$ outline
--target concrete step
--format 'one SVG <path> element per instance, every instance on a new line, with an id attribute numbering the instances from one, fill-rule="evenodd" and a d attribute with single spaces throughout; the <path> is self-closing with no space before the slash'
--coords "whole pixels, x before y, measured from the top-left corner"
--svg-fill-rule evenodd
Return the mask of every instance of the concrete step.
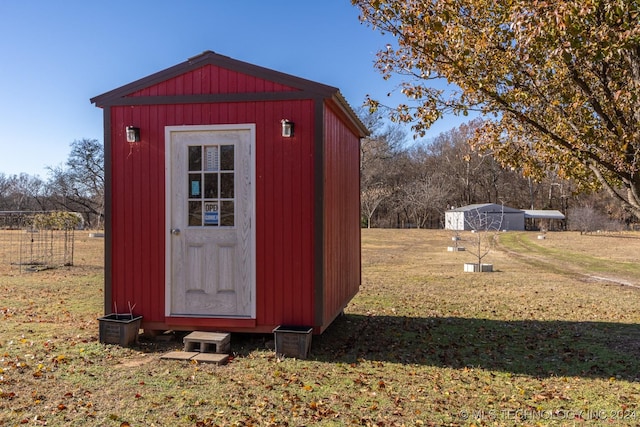
<path id="1" fill-rule="evenodd" d="M 209 332 L 195 331 L 184 337 L 183 342 L 185 352 L 214 353 L 222 354 L 230 351 L 230 333 Z"/>
<path id="2" fill-rule="evenodd" d="M 161 359 L 168 360 L 196 361 L 200 363 L 214 363 L 218 365 L 222 365 L 227 363 L 229 358 L 229 354 L 211 353 L 192 352 L 182 351 L 173 351 L 165 354 L 160 357 Z"/>

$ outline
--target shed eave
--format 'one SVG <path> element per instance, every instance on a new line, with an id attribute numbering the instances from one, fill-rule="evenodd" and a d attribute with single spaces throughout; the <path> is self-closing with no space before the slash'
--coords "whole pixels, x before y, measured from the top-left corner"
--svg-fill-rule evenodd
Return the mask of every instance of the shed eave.
<path id="1" fill-rule="evenodd" d="M 364 138 L 370 135 L 371 133 L 368 128 L 364 125 L 353 109 L 340 92 L 339 90 L 334 93 L 333 98 L 334 102 L 342 109 L 352 122 L 357 129 L 360 138 Z"/>
<path id="2" fill-rule="evenodd" d="M 522 213 L 523 210 L 502 205 L 491 203 L 484 203 L 482 204 L 473 204 L 460 207 L 448 210 L 447 212 L 464 212 L 477 211 L 485 213 L 502 213 L 506 214 L 515 213 Z"/>
<path id="3" fill-rule="evenodd" d="M 90 102 L 101 108 L 111 105 L 115 101 L 145 88 L 178 76 L 207 65 L 212 65 L 282 84 L 309 93 L 309 97 L 319 96 L 330 97 L 339 92 L 337 88 L 266 68 L 230 58 L 211 51 L 206 51 L 201 54 L 188 59 L 188 60 L 102 94 L 91 98 Z"/>
<path id="4" fill-rule="evenodd" d="M 524 210 L 525 218 L 536 219 L 547 219 L 564 220 L 566 216 L 561 212 L 557 210 Z"/>
<path id="5" fill-rule="evenodd" d="M 319 98 L 332 100 L 344 113 L 347 118 L 353 125 L 360 138 L 368 136 L 369 131 L 337 88 L 238 60 L 210 51 L 206 51 L 183 62 L 97 96 L 91 98 L 90 102 L 101 108 L 118 105 L 145 105 L 175 103 L 214 102 L 235 102 L 284 99 Z M 271 93 L 203 94 L 189 96 L 159 97 L 130 97 L 131 94 L 170 79 L 197 69 L 206 65 L 211 65 L 274 82 L 297 89 L 299 91 Z"/>

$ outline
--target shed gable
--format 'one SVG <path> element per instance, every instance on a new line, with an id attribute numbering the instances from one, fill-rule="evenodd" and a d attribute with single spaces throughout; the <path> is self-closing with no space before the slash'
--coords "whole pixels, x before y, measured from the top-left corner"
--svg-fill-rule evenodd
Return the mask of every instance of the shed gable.
<path id="1" fill-rule="evenodd" d="M 318 100 L 330 100 L 337 107 L 352 130 L 360 137 L 365 137 L 370 133 L 343 97 L 337 88 L 223 56 L 211 51 L 206 51 L 201 54 L 193 57 L 184 62 L 92 98 L 90 102 L 101 108 L 116 106 L 202 104 L 271 101 L 285 101 L 311 99 Z"/>
<path id="2" fill-rule="evenodd" d="M 126 97 L 163 96 L 210 94 L 252 93 L 268 92 L 279 92 L 296 91 L 300 89 L 259 77 L 210 64 L 206 64 L 203 66 L 133 92 Z"/>

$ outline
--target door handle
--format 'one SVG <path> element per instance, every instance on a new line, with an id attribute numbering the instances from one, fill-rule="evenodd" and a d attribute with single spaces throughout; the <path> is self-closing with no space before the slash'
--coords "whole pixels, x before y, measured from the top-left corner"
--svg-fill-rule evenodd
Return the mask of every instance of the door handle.
<path id="1" fill-rule="evenodd" d="M 180 229 L 175 228 L 170 230 L 171 234 L 176 236 L 180 234 Z"/>

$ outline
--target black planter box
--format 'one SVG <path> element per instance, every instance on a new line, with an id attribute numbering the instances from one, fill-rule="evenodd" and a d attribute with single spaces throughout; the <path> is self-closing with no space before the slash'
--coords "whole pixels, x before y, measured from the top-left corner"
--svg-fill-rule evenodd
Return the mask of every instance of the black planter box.
<path id="1" fill-rule="evenodd" d="M 280 325 L 273 330 L 275 343 L 275 350 L 277 355 L 282 356 L 294 357 L 301 359 L 306 359 L 311 346 L 312 334 L 313 328 L 306 326 L 286 326 Z"/>
<path id="2" fill-rule="evenodd" d="M 142 316 L 135 316 L 128 314 L 110 314 L 97 319 L 99 322 L 99 342 L 106 344 L 117 344 L 124 347 L 127 347 L 137 343 Z"/>

